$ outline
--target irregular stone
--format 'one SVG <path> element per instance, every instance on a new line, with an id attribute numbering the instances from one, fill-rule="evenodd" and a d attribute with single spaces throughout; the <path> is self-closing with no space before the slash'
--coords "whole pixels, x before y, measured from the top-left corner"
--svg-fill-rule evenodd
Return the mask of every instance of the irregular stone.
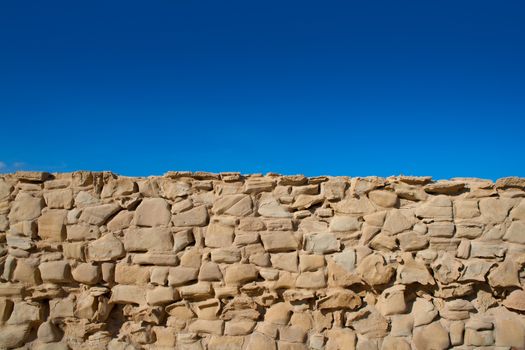
<path id="1" fill-rule="evenodd" d="M 489 198 L 482 198 L 479 202 L 479 206 L 482 217 L 489 221 L 489 222 L 496 223 L 502 222 L 508 214 L 513 205 L 513 201 L 508 199 L 501 198 L 495 198 L 491 197 Z"/>
<path id="2" fill-rule="evenodd" d="M 61 210 L 55 209 L 57 210 L 51 210 L 45 211 L 42 215 L 38 220 L 38 234 L 40 238 L 53 242 L 62 242 L 65 238 L 66 231 L 65 226 L 67 211 Z"/>
<path id="3" fill-rule="evenodd" d="M 71 281 L 71 277 L 70 266 L 67 261 L 53 261 L 51 262 L 44 262 L 39 265 L 40 275 L 44 282 L 57 283 L 66 283 Z"/>
<path id="4" fill-rule="evenodd" d="M 437 223 L 432 223 L 427 225 L 428 229 L 428 235 L 432 237 L 444 237 L 449 238 L 453 236 L 454 234 L 455 226 L 453 223 L 447 222 L 435 222 Z"/>
<path id="5" fill-rule="evenodd" d="M 509 309 L 521 311 L 525 311 L 525 291 L 521 290 L 513 290 L 507 297 L 503 302 L 503 305 Z"/>
<path id="6" fill-rule="evenodd" d="M 298 263 L 298 259 L 297 252 L 292 252 L 288 253 L 276 253 L 270 255 L 270 259 L 273 267 L 275 268 L 284 270 L 292 272 L 297 272 Z"/>
<path id="7" fill-rule="evenodd" d="M 146 292 L 146 300 L 149 305 L 158 306 L 168 304 L 178 300 L 178 293 L 171 287 L 158 286 Z"/>
<path id="8" fill-rule="evenodd" d="M 448 349 L 450 345 L 450 341 L 448 333 L 440 324 L 439 322 L 435 322 L 428 325 L 416 328 L 414 331 L 413 340 L 414 344 L 418 350 L 443 350 Z"/>
<path id="9" fill-rule="evenodd" d="M 388 234 L 394 235 L 396 234 L 412 228 L 414 224 L 414 220 L 410 217 L 402 210 L 395 209 L 391 209 L 387 214 L 383 227 L 383 231 Z"/>
<path id="10" fill-rule="evenodd" d="M 382 207 L 389 208 L 395 207 L 398 201 L 397 195 L 393 192 L 382 190 L 374 190 L 368 193 L 368 195 L 369 199 L 374 203 Z"/>
<path id="11" fill-rule="evenodd" d="M 520 266 L 516 262 L 509 259 L 506 259 L 504 262 L 498 263 L 496 268 L 492 269 L 489 274 L 488 277 L 489 284 L 493 287 L 521 287 L 521 286 L 518 274 L 519 274 Z"/>
<path id="12" fill-rule="evenodd" d="M 146 293 L 144 287 L 131 285 L 125 285 L 122 284 L 114 286 L 111 290 L 111 296 L 110 303 L 123 304 L 135 304 L 142 305 L 146 303 L 146 299 L 145 297 Z"/>
<path id="13" fill-rule="evenodd" d="M 223 247 L 229 247 L 232 245 L 234 237 L 234 229 L 232 226 L 226 225 L 219 223 L 211 223 L 207 228 L 205 235 L 205 245 L 208 247 L 218 248 Z"/>
<path id="14" fill-rule="evenodd" d="M 369 255 L 363 259 L 356 269 L 356 273 L 370 286 L 374 286 L 386 284 L 391 280 L 396 270 L 391 266 L 386 264 L 384 259 L 380 254 L 375 253 L 370 255 Z"/>
<path id="15" fill-rule="evenodd" d="M 109 218 L 120 210 L 120 205 L 113 203 L 109 204 L 104 204 L 96 206 L 85 207 L 82 211 L 82 213 L 80 216 L 80 221 L 90 224 L 99 226 L 107 222 Z"/>
<path id="16" fill-rule="evenodd" d="M 40 216 L 41 211 L 44 206 L 44 202 L 42 198 L 33 197 L 29 194 L 24 192 L 20 192 L 16 197 L 14 201 L 11 206 L 8 217 L 10 222 L 13 223 L 28 220 L 34 220 Z"/>
<path id="17" fill-rule="evenodd" d="M 439 259 L 433 262 L 431 266 L 434 272 L 434 277 L 440 282 L 444 284 L 448 284 L 458 280 L 461 274 L 463 268 L 463 264 L 459 261 L 455 259 L 452 255 L 447 252 L 445 252 Z"/>
<path id="18" fill-rule="evenodd" d="M 461 222 L 463 223 L 458 223 L 456 226 L 456 237 L 461 238 L 475 239 L 481 236 L 481 235 L 483 231 L 483 225 L 478 223 L 472 222 Z"/>
<path id="19" fill-rule="evenodd" d="M 172 216 L 172 221 L 173 225 L 177 227 L 190 226 L 205 226 L 208 221 L 208 213 L 205 205 L 201 205 L 193 208 L 187 211 Z"/>
<path id="20" fill-rule="evenodd" d="M 461 277 L 460 277 L 459 281 L 477 281 L 486 282 L 486 276 L 488 272 L 493 265 L 493 263 L 489 262 L 479 259 L 471 259 L 473 260 L 466 261 L 465 264 L 464 270 Z"/>
<path id="21" fill-rule="evenodd" d="M 328 233 L 319 233 L 317 234 L 310 234 L 305 237 L 305 250 L 314 253 L 325 254 L 340 251 L 340 243 L 334 234 Z"/>
<path id="22" fill-rule="evenodd" d="M 96 240 L 89 243 L 87 247 L 87 256 L 90 261 L 95 261 L 99 262 L 104 261 L 110 261 L 115 260 L 124 256 L 125 254 L 124 246 L 120 240 L 116 238 L 113 234 L 109 233 Z"/>
<path id="23" fill-rule="evenodd" d="M 324 350 L 354 350 L 355 348 L 357 338 L 355 332 L 349 329 L 335 328 L 330 330 L 326 332 L 327 340 Z"/>
<path id="24" fill-rule="evenodd" d="M 258 207 L 257 212 L 262 216 L 267 217 L 284 218 L 288 217 L 292 217 L 292 214 L 279 204 L 272 194 L 264 192 L 262 193 L 258 203 Z"/>
<path id="25" fill-rule="evenodd" d="M 405 253 L 402 258 L 404 263 L 397 269 L 397 278 L 399 282 L 403 284 L 407 284 L 418 283 L 422 285 L 434 285 L 435 281 L 424 264 L 413 259 L 410 253 Z"/>
<path id="26" fill-rule="evenodd" d="M 440 181 L 425 185 L 424 190 L 429 193 L 435 194 L 439 194 L 454 195 L 462 192 L 465 188 L 465 183 L 461 181 L 455 181 L 444 180 Z"/>
<path id="27" fill-rule="evenodd" d="M 140 265 L 147 265 L 168 266 L 173 266 L 177 265 L 179 261 L 177 255 L 170 253 L 158 253 L 152 252 L 154 253 L 135 254 L 132 258 L 132 263 Z"/>
<path id="28" fill-rule="evenodd" d="M 416 216 L 420 218 L 431 218 L 437 220 L 452 220 L 452 214 L 453 216 L 452 207 L 452 203 L 449 197 L 442 195 L 437 196 L 433 197 L 418 207 L 415 212 Z"/>
<path id="29" fill-rule="evenodd" d="M 337 215 L 332 218 L 329 228 L 331 232 L 337 232 L 356 231 L 361 228 L 361 223 L 357 217 L 349 216 Z"/>
<path id="30" fill-rule="evenodd" d="M 50 343 L 59 341 L 61 336 L 60 332 L 57 328 L 52 322 L 48 321 L 46 321 L 41 324 L 38 329 L 37 334 L 38 340 L 45 343 Z"/>
<path id="31" fill-rule="evenodd" d="M 253 281 L 257 279 L 258 274 L 258 270 L 254 265 L 250 264 L 231 264 L 226 270 L 224 277 L 224 281 L 228 284 L 241 284 Z"/>
<path id="32" fill-rule="evenodd" d="M 349 309 L 351 310 L 356 309 L 360 306 L 362 302 L 359 296 L 350 290 L 333 288 L 333 289 L 328 290 L 326 296 L 322 298 L 317 300 L 316 307 L 320 310 L 345 309 Z"/>
<path id="33" fill-rule="evenodd" d="M 82 263 L 72 270 L 72 276 L 75 281 L 82 283 L 91 285 L 92 284 L 97 284 L 100 279 L 101 275 L 99 266 L 88 263 Z"/>
<path id="34" fill-rule="evenodd" d="M 288 231 L 272 231 L 268 232 L 261 232 L 260 236 L 265 250 L 271 253 L 276 252 L 283 252 L 296 250 L 299 246 L 299 243 L 292 233 Z"/>
<path id="35" fill-rule="evenodd" d="M 506 250 L 507 249 L 500 244 L 496 243 L 473 241 L 471 242 L 470 257 L 473 258 L 489 258 L 504 257 Z"/>
<path id="36" fill-rule="evenodd" d="M 100 231 L 98 227 L 93 225 L 89 225 L 84 223 L 80 224 L 66 226 L 67 238 L 68 241 L 75 241 L 96 240 L 100 235 Z"/>
<path id="37" fill-rule="evenodd" d="M 289 322 L 292 311 L 289 304 L 281 302 L 277 302 L 279 303 L 274 304 L 268 308 L 264 317 L 264 321 L 267 322 L 276 324 L 285 325 Z"/>
<path id="38" fill-rule="evenodd" d="M 375 208 L 367 197 L 353 198 L 350 197 L 332 205 L 337 213 L 346 214 L 353 214 L 362 215 L 369 214 L 375 211 Z"/>
<path id="39" fill-rule="evenodd" d="M 495 345 L 499 347 L 510 347 L 513 349 L 521 349 L 525 348 L 525 325 L 516 316 L 507 314 L 495 318 L 495 332 L 494 330 Z"/>
<path id="40" fill-rule="evenodd" d="M 56 189 L 58 190 L 49 191 L 44 193 L 44 198 L 47 206 L 51 209 L 71 209 L 73 204 L 73 194 L 71 189 Z"/>
<path id="41" fill-rule="evenodd" d="M 20 324 L 18 325 L 7 325 L 0 328 L 0 344 L 6 348 L 10 349 L 22 346 L 28 339 L 30 335 L 31 327 L 29 324 Z"/>
<path id="42" fill-rule="evenodd" d="M 173 247 L 173 238 L 169 228 L 156 227 L 154 228 L 142 228 L 130 229 L 126 231 L 124 241 L 124 246 L 127 252 L 140 252 L 147 251 L 151 252 L 166 251 L 171 251 Z"/>
<path id="43" fill-rule="evenodd" d="M 324 195 L 313 195 L 301 194 L 296 197 L 296 198 L 292 205 L 293 208 L 301 210 L 302 209 L 307 209 L 314 205 L 319 204 L 317 203 L 322 203 L 324 199 Z"/>
<path id="44" fill-rule="evenodd" d="M 395 285 L 395 286 L 385 289 L 379 297 L 377 301 L 376 307 L 379 312 L 384 316 L 406 313 L 407 307 L 404 294 L 405 290 L 405 285 Z"/>
<path id="45" fill-rule="evenodd" d="M 459 219 L 469 219 L 477 217 L 481 215 L 478 204 L 478 200 L 459 200 L 454 202 L 455 213 L 455 217 Z"/>
<path id="46" fill-rule="evenodd" d="M 410 252 L 424 249 L 428 246 L 429 242 L 427 238 L 423 235 L 417 233 L 413 231 L 409 231 L 399 234 L 397 237 L 401 250 Z"/>
<path id="47" fill-rule="evenodd" d="M 40 304 L 35 302 L 28 302 L 20 301 L 16 303 L 15 302 L 13 310 L 7 322 L 7 325 L 18 325 L 23 324 L 38 325 L 42 321 L 43 317 L 43 310 Z"/>
<path id="48" fill-rule="evenodd" d="M 435 319 L 438 314 L 438 310 L 436 310 L 433 304 L 429 300 L 422 298 L 417 298 L 413 304 L 412 309 L 412 313 L 414 317 L 414 326 L 416 327 L 429 324 Z"/>
<path id="49" fill-rule="evenodd" d="M 171 219 L 170 207 L 167 201 L 161 198 L 144 198 L 137 208 L 134 215 L 133 224 L 137 226 L 144 226 L 149 227 L 164 226 L 168 225 Z"/>
<path id="50" fill-rule="evenodd" d="M 507 241 L 512 243 L 525 244 L 525 221 L 514 221 L 507 230 L 504 236 L 503 235 L 503 240 Z"/>
<path id="51" fill-rule="evenodd" d="M 300 273 L 296 280 L 296 287 L 300 288 L 311 289 L 317 289 L 326 287 L 326 278 L 325 274 L 323 270 L 317 270 L 319 271 L 308 272 L 304 272 Z"/>
<path id="52" fill-rule="evenodd" d="M 169 285 L 174 286 L 181 286 L 197 279 L 199 271 L 198 269 L 189 267 L 177 266 L 179 267 L 174 267 L 169 269 L 169 274 L 168 281 Z"/>

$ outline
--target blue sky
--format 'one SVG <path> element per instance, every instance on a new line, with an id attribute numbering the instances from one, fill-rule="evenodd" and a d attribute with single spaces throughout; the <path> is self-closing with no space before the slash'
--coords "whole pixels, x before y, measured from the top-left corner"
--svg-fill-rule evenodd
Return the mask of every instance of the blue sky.
<path id="1" fill-rule="evenodd" d="M 309 175 L 389 176 L 398 174 L 431 175 L 437 178 L 472 176 L 493 179 L 510 175 L 525 176 L 525 2 L 521 1 L 419 1 L 69 1 L 4 1 L 0 3 L 0 173 L 19 169 L 57 171 L 108 170 L 127 175 L 151 175 L 173 170 L 302 173 Z"/>

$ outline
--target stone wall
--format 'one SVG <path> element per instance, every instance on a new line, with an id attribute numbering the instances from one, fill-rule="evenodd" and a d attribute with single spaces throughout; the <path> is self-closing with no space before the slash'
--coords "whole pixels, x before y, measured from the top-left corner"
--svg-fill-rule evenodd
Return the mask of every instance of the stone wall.
<path id="1" fill-rule="evenodd" d="M 345 349 L 525 349 L 525 178 L 504 178 L 494 182 L 476 179 L 433 180 L 429 177 L 354 178 L 254 175 L 171 172 L 161 177 L 133 178 L 106 173 L 80 172 L 61 174 L 22 172 L 0 176 L 0 348 L 67 349 L 247 349 L 252 350 Z"/>

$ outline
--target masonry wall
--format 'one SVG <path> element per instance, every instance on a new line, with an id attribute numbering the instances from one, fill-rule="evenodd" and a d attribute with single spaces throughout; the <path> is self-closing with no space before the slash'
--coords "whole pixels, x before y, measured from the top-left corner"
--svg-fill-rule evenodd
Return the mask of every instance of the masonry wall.
<path id="1" fill-rule="evenodd" d="M 334 349 L 525 349 L 525 178 L 504 178 L 495 182 L 476 179 L 433 180 L 429 177 L 354 178 L 254 175 L 171 172 L 161 177 L 133 178 L 106 173 L 82 172 L 56 174 L 21 172 L 0 176 L 0 348 L 67 349 L 261 349 L 265 350 Z"/>

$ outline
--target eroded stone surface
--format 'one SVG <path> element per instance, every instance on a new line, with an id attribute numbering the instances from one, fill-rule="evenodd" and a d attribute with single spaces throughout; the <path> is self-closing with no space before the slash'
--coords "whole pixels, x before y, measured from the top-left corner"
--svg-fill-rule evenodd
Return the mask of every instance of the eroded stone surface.
<path id="1" fill-rule="evenodd" d="M 172 172 L 160 177 L 132 178 L 106 173 L 84 172 L 61 174 L 25 172 L 0 175 L 0 247 L 2 252 L 0 282 L 0 348 L 75 349 L 317 349 L 419 349 L 525 348 L 525 180 L 517 178 L 500 179 L 496 183 L 474 179 L 433 180 L 429 177 L 356 178 L 255 175 Z"/>

